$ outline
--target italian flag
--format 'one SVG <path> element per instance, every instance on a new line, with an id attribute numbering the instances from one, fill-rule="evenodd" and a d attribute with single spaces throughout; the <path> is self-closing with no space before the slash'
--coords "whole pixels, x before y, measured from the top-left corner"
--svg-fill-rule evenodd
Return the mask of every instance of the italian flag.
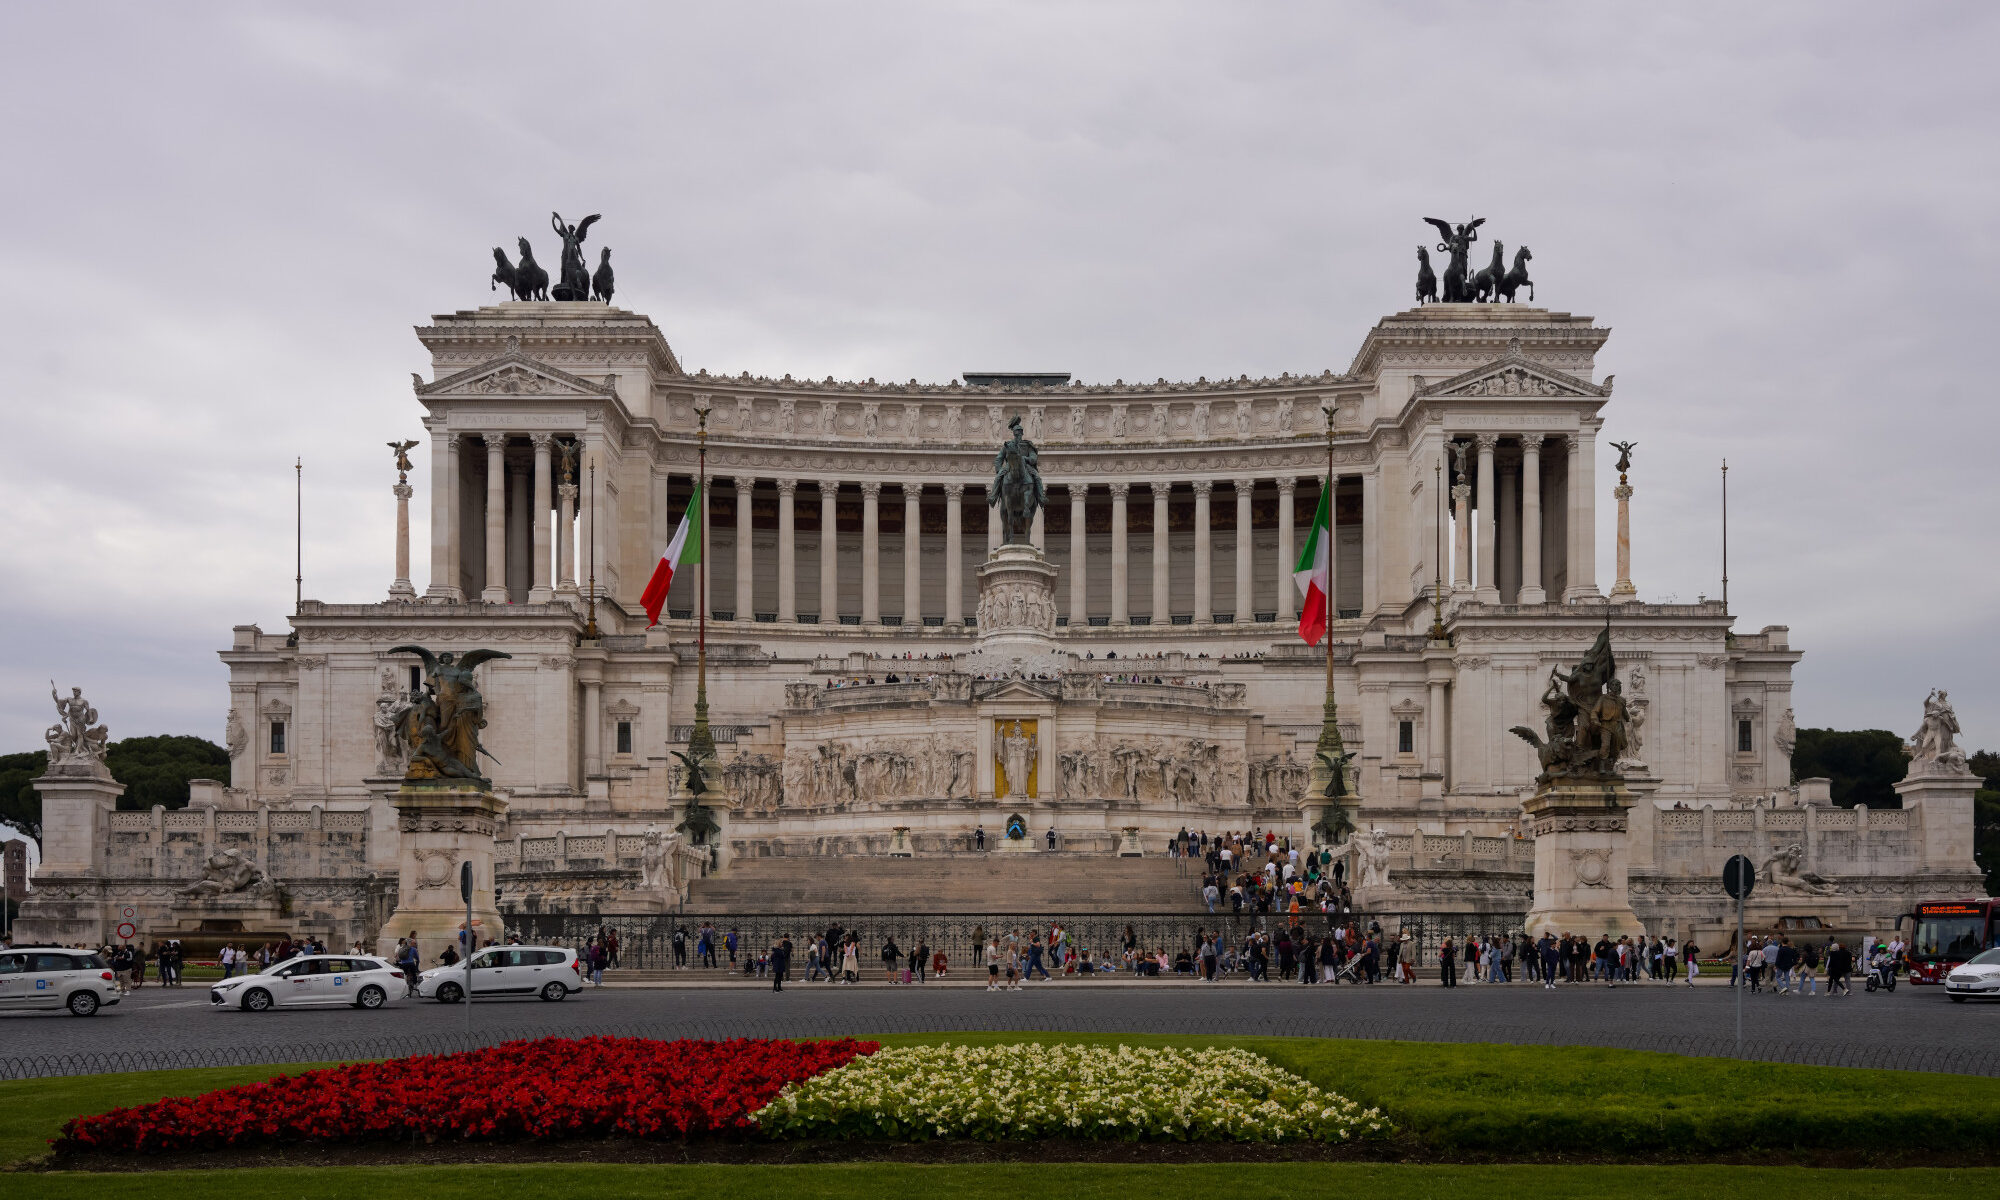
<path id="1" fill-rule="evenodd" d="M 641 596 L 642 604 L 648 616 L 650 625 L 657 625 L 675 574 L 682 567 L 701 563 L 701 534 L 702 492 L 698 483 L 683 517 Z"/>
<path id="2" fill-rule="evenodd" d="M 1331 488 L 1323 488 L 1313 524 L 1294 572 L 1294 578 L 1302 597 L 1298 635 L 1308 644 L 1313 646 L 1325 635 L 1329 620 L 1329 597 L 1331 585 Z"/>

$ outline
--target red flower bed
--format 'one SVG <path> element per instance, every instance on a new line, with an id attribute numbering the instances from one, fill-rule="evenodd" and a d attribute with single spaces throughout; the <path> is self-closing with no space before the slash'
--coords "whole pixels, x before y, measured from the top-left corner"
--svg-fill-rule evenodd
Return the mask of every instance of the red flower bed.
<path id="1" fill-rule="evenodd" d="M 751 1128 L 747 1116 L 772 1100 L 785 1084 L 810 1078 L 877 1049 L 879 1044 L 848 1039 L 804 1043 L 780 1040 L 678 1041 L 592 1037 L 517 1041 L 478 1051 L 348 1065 L 73 1119 L 54 1144 L 58 1153 L 115 1151 L 172 1152 L 312 1140 L 376 1141 L 461 1139 L 518 1140 L 616 1136 L 662 1138 Z"/>

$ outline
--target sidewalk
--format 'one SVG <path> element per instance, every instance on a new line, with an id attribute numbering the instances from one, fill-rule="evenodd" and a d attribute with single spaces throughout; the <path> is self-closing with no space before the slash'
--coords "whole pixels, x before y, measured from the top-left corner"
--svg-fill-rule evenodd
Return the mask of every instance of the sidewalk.
<path id="1" fill-rule="evenodd" d="M 1133 989 L 1274 988 L 1335 988 L 1370 987 L 1376 990 L 1393 990 L 1399 987 L 1444 987 L 1437 974 L 1421 975 L 1413 986 L 1385 981 L 1371 986 L 1347 983 L 1304 985 L 1275 979 L 1267 983 L 1253 983 L 1241 975 L 1223 975 L 1213 984 L 1185 977 L 1138 978 L 1121 971 L 1090 978 L 1067 976 L 1025 984 L 1023 990 L 1035 990 L 1054 986 L 1069 990 Z M 722 970 L 689 969 L 678 971 L 607 971 L 604 988 L 643 990 L 772 989 L 772 979 Z M 985 990 L 988 980 L 982 975 L 954 972 L 944 979 L 931 979 L 922 983 L 890 984 L 877 973 L 864 973 L 855 984 L 836 984 L 822 979 L 809 982 L 796 975 L 786 980 L 786 989 L 835 987 L 839 988 Z M 1463 990 L 1542 990 L 1539 982 L 1519 981 L 1508 984 L 1457 984 Z M 1687 983 L 1643 980 L 1617 984 L 1618 988 L 1654 989 L 1687 988 Z M 1702 976 L 1696 985 L 1704 990 L 1714 987 L 1726 988 L 1727 977 Z M 1607 989 L 1606 983 L 1560 984 L 1562 990 Z"/>

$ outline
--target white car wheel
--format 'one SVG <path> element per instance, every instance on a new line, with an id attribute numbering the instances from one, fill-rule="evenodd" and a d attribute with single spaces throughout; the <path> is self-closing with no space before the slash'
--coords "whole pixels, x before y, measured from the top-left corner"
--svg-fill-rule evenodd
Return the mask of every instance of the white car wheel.
<path id="1" fill-rule="evenodd" d="M 247 1011 L 256 1012 L 268 1011 L 273 1005 L 272 995 L 263 988 L 252 988 L 246 992 L 241 1002 L 242 1008 Z"/>
<path id="2" fill-rule="evenodd" d="M 100 1010 L 101 1002 L 95 993 L 87 991 L 80 991 L 73 994 L 68 998 L 66 1006 L 71 1015 L 82 1017 L 94 1016 Z"/>
<path id="3" fill-rule="evenodd" d="M 436 998 L 440 1003 L 449 1004 L 455 1004 L 461 1002 L 464 997 L 464 992 L 460 985 L 455 983 L 444 983 L 439 986 L 436 993 Z"/>
<path id="4" fill-rule="evenodd" d="M 382 988 L 374 985 L 367 985 L 356 995 L 355 1007 L 371 1010 L 380 1008 L 386 1002 L 386 993 Z"/>
<path id="5" fill-rule="evenodd" d="M 551 981 L 541 989 L 540 998 L 548 1002 L 559 1002 L 566 998 L 568 990 L 560 981 Z"/>

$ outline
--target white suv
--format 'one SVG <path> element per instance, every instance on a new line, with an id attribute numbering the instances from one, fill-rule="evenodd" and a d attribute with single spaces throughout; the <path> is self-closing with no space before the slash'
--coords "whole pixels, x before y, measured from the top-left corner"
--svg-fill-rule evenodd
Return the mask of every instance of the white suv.
<path id="1" fill-rule="evenodd" d="M 536 997 L 549 1002 L 560 1001 L 583 987 L 583 968 L 575 950 L 558 947 L 508 946 L 484 948 L 473 955 L 470 972 L 464 963 L 434 968 L 421 974 L 418 990 L 420 996 L 452 1004 L 463 1001 L 468 977 L 475 1000 L 501 996 Z"/>
<path id="2" fill-rule="evenodd" d="M 224 980 L 211 986 L 210 999 L 212 1007 L 237 1007 L 247 1011 L 261 1012 L 277 1006 L 318 1006 L 342 1004 L 364 1009 L 377 1009 L 405 993 L 406 981 L 400 969 L 378 957 L 349 955 L 301 955 L 278 963 L 257 974 Z"/>
<path id="3" fill-rule="evenodd" d="M 120 997 L 114 975 L 98 953 L 55 947 L 26 947 L 0 952 L 0 1012 L 65 1008 L 74 1016 L 94 1016 L 102 1006 L 119 1004 Z"/>

